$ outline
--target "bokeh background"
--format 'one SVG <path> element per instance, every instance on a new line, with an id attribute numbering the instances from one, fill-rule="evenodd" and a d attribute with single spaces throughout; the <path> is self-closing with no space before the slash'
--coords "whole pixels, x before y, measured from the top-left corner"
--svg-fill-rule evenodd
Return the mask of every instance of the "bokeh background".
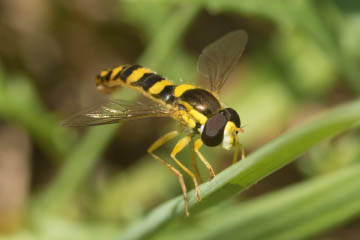
<path id="1" fill-rule="evenodd" d="M 337 1 L 314 0 L 292 1 L 277 0 L 271 1 L 204 0 L 200 1 L 139 1 L 94 0 L 54 1 L 38 0 L 2 0 L 0 4 L 0 239 L 108 239 L 118 236 L 131 223 L 140 218 L 157 206 L 181 193 L 177 180 L 164 166 L 147 156 L 146 149 L 158 137 L 177 126 L 170 119 L 153 119 L 128 122 L 114 126 L 74 129 L 60 127 L 60 122 L 71 114 L 112 97 L 136 101 L 140 97 L 130 90 L 121 88 L 114 96 L 103 96 L 95 90 L 95 77 L 102 69 L 128 63 L 140 63 L 156 71 L 177 83 L 187 82 L 207 86 L 196 71 L 197 56 L 205 46 L 226 33 L 238 29 L 247 30 L 249 41 L 242 59 L 223 89 L 221 97 L 224 103 L 238 111 L 246 131 L 241 138 L 248 154 L 295 126 L 317 114 L 335 106 L 358 98 L 360 94 L 360 4 L 357 0 Z M 319 145 L 293 163 L 276 172 L 225 205 L 237 205 L 321 175 L 329 173 L 358 162 L 360 158 L 360 144 L 359 131 L 352 131 Z M 314 239 L 360 239 L 360 212 L 317 234 Z M 231 164 L 231 154 L 219 148 L 203 148 L 204 154 L 219 172 Z M 171 142 L 158 152 L 165 158 L 175 142 Z M 190 156 L 189 150 L 179 156 L 186 161 Z M 201 168 L 203 178 L 208 179 L 206 169 Z M 166 236 L 170 239 L 172 226 Z"/>

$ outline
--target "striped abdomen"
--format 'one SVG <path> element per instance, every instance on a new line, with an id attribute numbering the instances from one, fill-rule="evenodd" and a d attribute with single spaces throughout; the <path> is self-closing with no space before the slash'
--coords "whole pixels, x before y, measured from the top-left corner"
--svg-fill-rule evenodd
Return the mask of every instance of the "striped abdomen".
<path id="1" fill-rule="evenodd" d="M 153 97 L 162 101 L 168 104 L 173 103 L 175 99 L 174 94 L 175 85 L 171 82 L 162 76 L 148 69 L 142 67 L 138 65 L 124 65 L 108 70 L 102 71 L 98 76 L 96 80 L 96 84 L 98 91 L 107 93 L 110 92 L 117 87 L 125 85 L 131 87 L 136 88 L 144 93 L 149 94 Z"/>
<path id="2" fill-rule="evenodd" d="M 135 89 L 165 104 L 170 104 L 180 110 L 184 110 L 187 114 L 181 114 L 175 117 L 179 120 L 185 121 L 189 128 L 195 129 L 198 133 L 201 125 L 205 124 L 207 119 L 219 111 L 222 107 L 217 98 L 210 92 L 190 84 L 184 84 L 176 85 L 160 75 L 150 70 L 137 65 L 124 65 L 108 70 L 101 71 L 96 80 L 96 84 L 98 91 L 107 93 L 110 92 L 117 87 L 124 85 Z"/>

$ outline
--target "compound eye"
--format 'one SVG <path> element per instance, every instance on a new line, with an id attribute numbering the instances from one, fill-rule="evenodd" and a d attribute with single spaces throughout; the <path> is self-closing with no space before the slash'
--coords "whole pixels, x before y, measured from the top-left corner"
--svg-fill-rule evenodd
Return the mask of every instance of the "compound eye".
<path id="1" fill-rule="evenodd" d="M 221 113 L 220 112 L 209 118 L 205 124 L 201 137 L 202 141 L 208 146 L 214 146 L 218 145 L 222 143 L 224 132 L 225 127 L 227 122 L 227 118 Z"/>
<path id="2" fill-rule="evenodd" d="M 226 119 L 235 123 L 236 127 L 238 127 L 239 128 L 241 124 L 240 118 L 236 111 L 234 109 L 230 108 L 226 108 L 221 111 L 219 112 L 221 112 L 225 115 Z"/>

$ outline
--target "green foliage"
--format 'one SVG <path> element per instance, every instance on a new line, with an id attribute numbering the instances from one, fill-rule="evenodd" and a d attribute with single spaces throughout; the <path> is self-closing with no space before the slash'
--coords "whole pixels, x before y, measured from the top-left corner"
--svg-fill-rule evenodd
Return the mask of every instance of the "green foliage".
<path id="1" fill-rule="evenodd" d="M 360 101 L 355 102 L 339 107 L 320 116 L 312 121 L 302 125 L 284 134 L 280 137 L 267 144 L 249 156 L 244 160 L 228 168 L 220 173 L 211 181 L 200 186 L 203 200 L 197 203 L 196 197 L 193 190 L 189 198 L 189 204 L 190 210 L 194 215 L 198 211 L 203 210 L 233 196 L 249 187 L 276 170 L 294 160 L 301 154 L 317 143 L 325 139 L 350 129 L 360 124 Z M 133 226 L 123 237 L 126 239 L 142 239 L 153 233 L 176 217 L 184 214 L 183 198 L 179 197 L 168 202 L 156 209 L 136 225 Z M 360 173 L 357 171 L 355 177 Z"/>
<path id="2" fill-rule="evenodd" d="M 213 180 L 202 184 L 200 189 L 203 200 L 198 202 L 192 189 L 189 193 L 190 218 L 184 218 L 184 202 L 181 195 L 166 202 L 170 195 L 174 196 L 180 192 L 171 191 L 178 187 L 174 176 L 148 156 L 140 158 L 136 163 L 111 177 L 86 180 L 110 144 L 121 124 L 95 127 L 87 130 L 81 139 L 77 139 L 73 130 L 59 127 L 60 118 L 48 110 L 38 95 L 36 87 L 29 77 L 0 71 L 0 117 L 4 122 L 23 127 L 49 159 L 63 164 L 46 188 L 31 196 L 26 223 L 11 239 L 243 239 L 306 239 L 328 231 L 360 217 L 359 186 L 360 168 L 359 133 L 353 129 L 360 125 L 360 101 L 355 99 L 360 94 L 359 71 L 360 48 L 359 7 L 351 7 L 339 1 L 294 1 L 274 0 L 270 3 L 264 0 L 250 1 L 222 0 L 172 1 L 119 1 L 118 14 L 121 20 L 137 31 L 146 44 L 145 50 L 138 60 L 140 64 L 153 69 L 176 82 L 183 80 L 190 82 L 196 77 L 196 57 L 185 50 L 184 39 L 193 37 L 189 32 L 190 27 L 205 10 L 212 18 L 218 14 L 227 14 L 238 21 L 238 16 L 249 31 L 249 50 L 245 51 L 245 57 L 225 88 L 221 99 L 240 113 L 245 132 L 240 139 L 251 153 L 242 161 L 221 171 Z M 283 189 L 247 200 L 235 201 L 234 197 L 272 173 L 298 159 L 296 169 L 306 176 L 302 182 L 290 185 Z M 203 152 L 214 166 L 219 166 L 228 159 L 220 151 L 203 148 Z M 137 96 L 125 90 L 120 90 L 112 96 L 135 100 Z M 265 39 L 256 39 L 257 31 L 262 32 L 261 28 L 269 28 Z M 190 159 L 190 152 L 184 152 L 180 159 Z M 212 30 L 213 26 L 202 23 L 202 27 Z M 207 176 L 206 168 L 201 167 L 202 176 Z M 171 150 L 165 148 L 160 154 L 167 154 Z M 251 29 L 258 21 L 260 27 Z M 325 112 L 314 117 L 314 112 Z M 312 119 L 301 124 L 306 119 Z"/>
<path id="3" fill-rule="evenodd" d="M 197 217 L 196 228 L 191 227 L 183 221 L 177 221 L 152 239 L 217 239 L 221 238 L 228 239 L 271 239 L 306 239 L 355 217 L 360 213 L 359 188 L 360 167 L 358 165 L 354 167 L 349 167 L 331 174 L 309 180 L 303 183 L 294 185 L 285 189 L 248 201 L 244 201 L 241 205 L 235 206 L 233 205 L 221 207 L 210 212 L 206 212 Z"/>
<path id="4" fill-rule="evenodd" d="M 44 152 L 48 155 L 51 160 L 58 162 L 66 153 L 70 151 L 71 145 L 75 138 L 74 134 L 71 133 L 69 129 L 64 129 L 58 124 L 58 120 L 53 114 L 48 112 L 37 95 L 35 88 L 31 83 L 28 78 L 22 75 L 8 76 L 0 70 L 0 117 L 8 121 L 25 128 L 32 135 L 42 148 Z"/>

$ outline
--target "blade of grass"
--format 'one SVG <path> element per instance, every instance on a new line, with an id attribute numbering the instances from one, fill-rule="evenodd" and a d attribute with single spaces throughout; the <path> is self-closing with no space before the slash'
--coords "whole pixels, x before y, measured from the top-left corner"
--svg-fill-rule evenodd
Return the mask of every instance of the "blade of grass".
<path id="1" fill-rule="evenodd" d="M 65 163 L 54 180 L 49 186 L 47 190 L 42 193 L 33 203 L 33 214 L 50 213 L 54 213 L 60 210 L 64 205 L 74 194 L 77 189 L 91 170 L 120 125 L 120 124 L 107 126 L 95 127 L 89 130 L 82 141 L 77 145 L 75 149 L 68 157 Z M 183 33 L 198 11 L 198 7 L 185 7 L 178 10 L 168 22 L 164 23 L 162 29 L 150 44 L 148 48 L 140 59 L 140 63 L 147 66 L 151 65 L 155 69 L 159 69 L 161 64 L 166 58 L 173 47 L 179 40 L 182 37 Z M 150 56 L 156 56 L 155 64 L 150 64 L 154 61 Z M 117 92 L 116 96 L 120 95 Z"/>
<path id="2" fill-rule="evenodd" d="M 360 122 L 360 100 L 358 100 L 338 107 L 319 116 L 313 120 L 287 132 L 280 137 L 272 141 L 249 156 L 244 160 L 228 168 L 219 174 L 211 181 L 200 186 L 201 195 L 203 199 L 201 202 L 197 202 L 196 197 L 193 190 L 189 194 L 189 201 L 190 213 L 193 214 L 231 197 L 247 188 L 278 169 L 289 163 L 320 141 L 352 128 Z M 143 239 L 154 233 L 167 223 L 179 216 L 184 215 L 184 204 L 181 196 L 167 202 L 153 211 L 146 217 L 130 227 L 124 236 L 119 237 L 119 239 Z"/>
<path id="3" fill-rule="evenodd" d="M 177 229 L 182 229 L 182 231 L 176 233 L 176 235 L 169 233 L 154 237 L 157 239 L 194 239 L 240 239 L 244 240 L 267 239 L 307 239 L 336 226 L 343 223 L 360 214 L 360 182 L 358 180 L 360 176 L 360 165 L 358 164 L 321 177 L 314 178 L 303 183 L 297 184 L 282 190 L 248 201 L 241 203 L 241 205 L 229 207 L 198 219 L 196 228 L 185 225 L 180 227 L 177 224 Z"/>
<path id="4" fill-rule="evenodd" d="M 26 129 L 36 141 L 39 146 L 49 157 L 49 159 L 57 163 L 71 150 L 71 144 L 76 140 L 69 129 L 65 129 L 60 127 L 55 116 L 47 112 L 45 107 L 39 98 L 36 90 L 31 80 L 25 76 L 21 75 L 9 76 L 5 76 L 0 66 L 0 118 L 3 119 L 10 124 L 15 124 Z"/>

